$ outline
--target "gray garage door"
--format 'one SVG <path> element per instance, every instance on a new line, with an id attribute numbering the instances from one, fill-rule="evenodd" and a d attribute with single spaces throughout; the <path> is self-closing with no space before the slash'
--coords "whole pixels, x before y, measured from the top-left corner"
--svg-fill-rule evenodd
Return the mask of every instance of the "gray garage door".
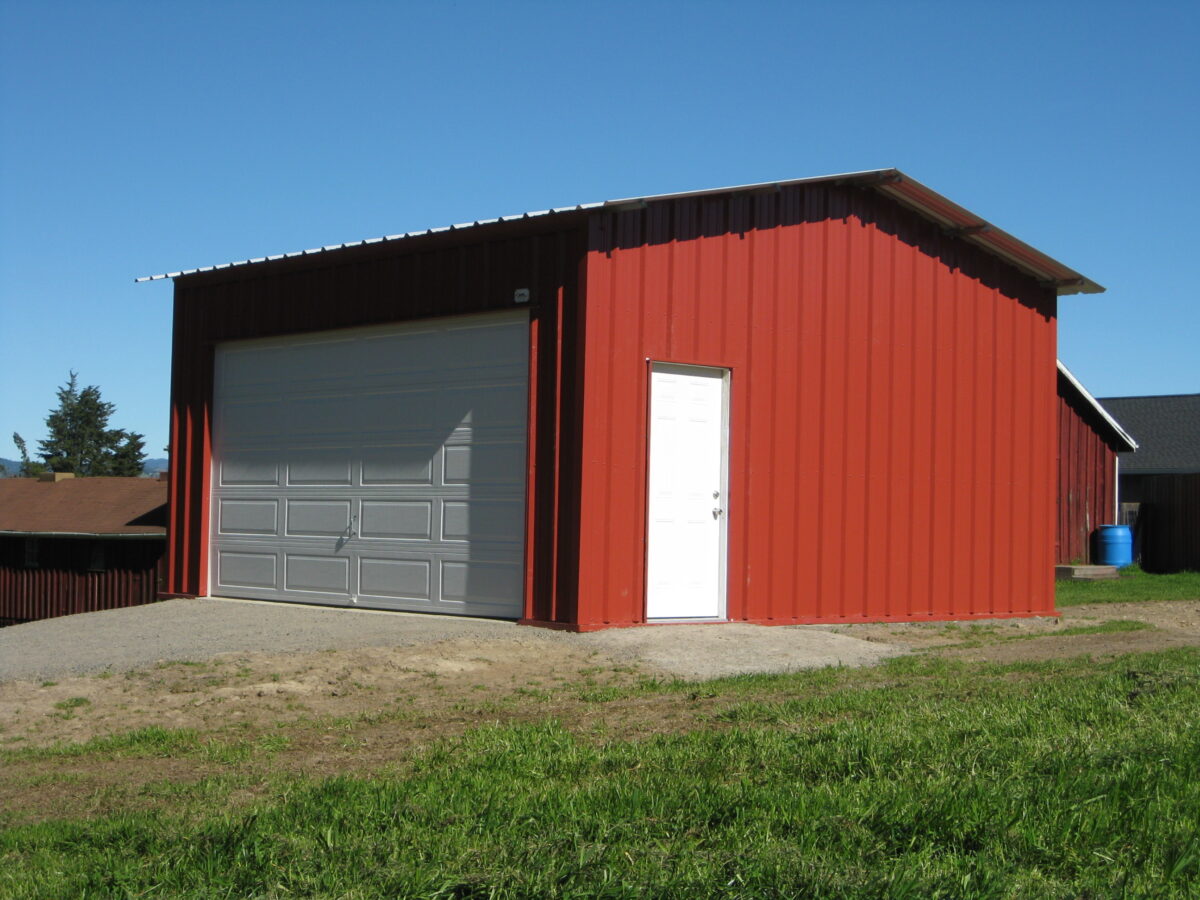
<path id="1" fill-rule="evenodd" d="M 520 312 L 430 320 L 403 325 L 223 344 L 217 348 L 214 393 L 210 594 L 224 596 L 509 617 L 521 615 L 523 554 L 527 383 L 527 314 Z"/>

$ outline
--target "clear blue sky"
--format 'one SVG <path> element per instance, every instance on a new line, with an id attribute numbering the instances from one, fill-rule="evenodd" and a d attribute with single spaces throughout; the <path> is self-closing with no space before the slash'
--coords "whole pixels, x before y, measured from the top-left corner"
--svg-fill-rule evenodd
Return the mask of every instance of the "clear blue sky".
<path id="1" fill-rule="evenodd" d="M 1200 3 L 660 3 L 108 2 L 0 2 L 0 456 L 15 457 L 14 429 L 36 447 L 57 390 L 72 369 L 118 407 L 111 424 L 145 433 L 151 457 L 166 446 L 172 283 L 134 284 L 133 277 L 553 206 L 639 195 L 894 166 L 1104 285 L 1109 293 L 1061 300 L 1060 355 L 1095 395 L 1200 392 L 1200 319 L 1193 271 L 1200 257 L 1196 162 L 1200 133 Z"/>

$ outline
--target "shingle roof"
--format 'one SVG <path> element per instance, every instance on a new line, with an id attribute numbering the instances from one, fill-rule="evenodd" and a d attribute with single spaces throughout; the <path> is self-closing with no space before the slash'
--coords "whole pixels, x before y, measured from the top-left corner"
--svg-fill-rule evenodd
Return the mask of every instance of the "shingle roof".
<path id="1" fill-rule="evenodd" d="M 1138 443 L 1139 448 L 1135 453 L 1119 453 L 1121 474 L 1173 474 L 1200 473 L 1200 394 L 1152 396 L 1100 398 L 1100 403 L 1121 422 Z"/>
<path id="2" fill-rule="evenodd" d="M 89 477 L 46 482 L 31 478 L 0 478 L 0 533 L 96 535 L 165 535 L 167 484 L 154 479 L 121 477 Z"/>

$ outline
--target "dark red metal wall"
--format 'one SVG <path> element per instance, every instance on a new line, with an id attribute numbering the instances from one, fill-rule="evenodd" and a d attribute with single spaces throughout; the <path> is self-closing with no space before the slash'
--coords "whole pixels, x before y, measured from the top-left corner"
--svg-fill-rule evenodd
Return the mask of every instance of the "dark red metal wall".
<path id="1" fill-rule="evenodd" d="M 1136 502 L 1140 504 L 1137 525 L 1142 567 L 1151 572 L 1200 571 L 1200 473 L 1154 475 L 1120 475 L 1121 502 Z"/>
<path id="2" fill-rule="evenodd" d="M 578 623 L 583 629 L 644 621 L 648 359 L 731 368 L 728 609 L 730 619 L 772 623 L 919 619 L 1052 613 L 1056 437 L 1056 292 L 910 212 L 863 189 L 823 185 L 670 200 L 593 216 L 588 244 L 583 395 Z"/>
<path id="3" fill-rule="evenodd" d="M 1116 524 L 1115 485 L 1116 452 L 1102 436 L 1111 429 L 1088 403 L 1082 400 L 1061 372 L 1058 376 L 1058 493 L 1056 552 L 1056 564 L 1087 564 L 1091 562 L 1091 534 L 1099 524 Z"/>
<path id="4" fill-rule="evenodd" d="M 214 348 L 218 342 L 514 308 L 514 290 L 530 289 L 530 454 L 529 461 L 526 618 L 569 622 L 573 614 L 577 492 L 560 488 L 564 480 L 578 481 L 578 405 L 576 392 L 579 343 L 574 337 L 579 307 L 579 268 L 585 252 L 580 230 L 507 224 L 473 230 L 470 244 L 457 235 L 440 235 L 185 277 L 176 282 L 172 381 L 170 503 L 168 592 L 203 596 L 207 591 L 207 532 L 211 451 L 211 415 Z"/>
<path id="5" fill-rule="evenodd" d="M 0 625 L 143 604 L 157 600 L 165 568 L 164 540 L 112 540 L 103 542 L 103 571 L 91 571 L 96 560 L 91 539 L 37 538 L 36 567 L 26 566 L 25 537 L 1 537 L 0 542 Z"/>

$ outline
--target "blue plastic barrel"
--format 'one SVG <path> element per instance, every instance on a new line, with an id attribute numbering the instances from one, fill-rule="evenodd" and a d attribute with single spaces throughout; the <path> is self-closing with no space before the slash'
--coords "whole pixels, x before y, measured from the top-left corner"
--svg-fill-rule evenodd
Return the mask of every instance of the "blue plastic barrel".
<path id="1" fill-rule="evenodd" d="M 1096 536 L 1097 564 L 1121 567 L 1132 564 L 1132 534 L 1130 528 L 1123 525 L 1102 525 L 1097 527 Z"/>

